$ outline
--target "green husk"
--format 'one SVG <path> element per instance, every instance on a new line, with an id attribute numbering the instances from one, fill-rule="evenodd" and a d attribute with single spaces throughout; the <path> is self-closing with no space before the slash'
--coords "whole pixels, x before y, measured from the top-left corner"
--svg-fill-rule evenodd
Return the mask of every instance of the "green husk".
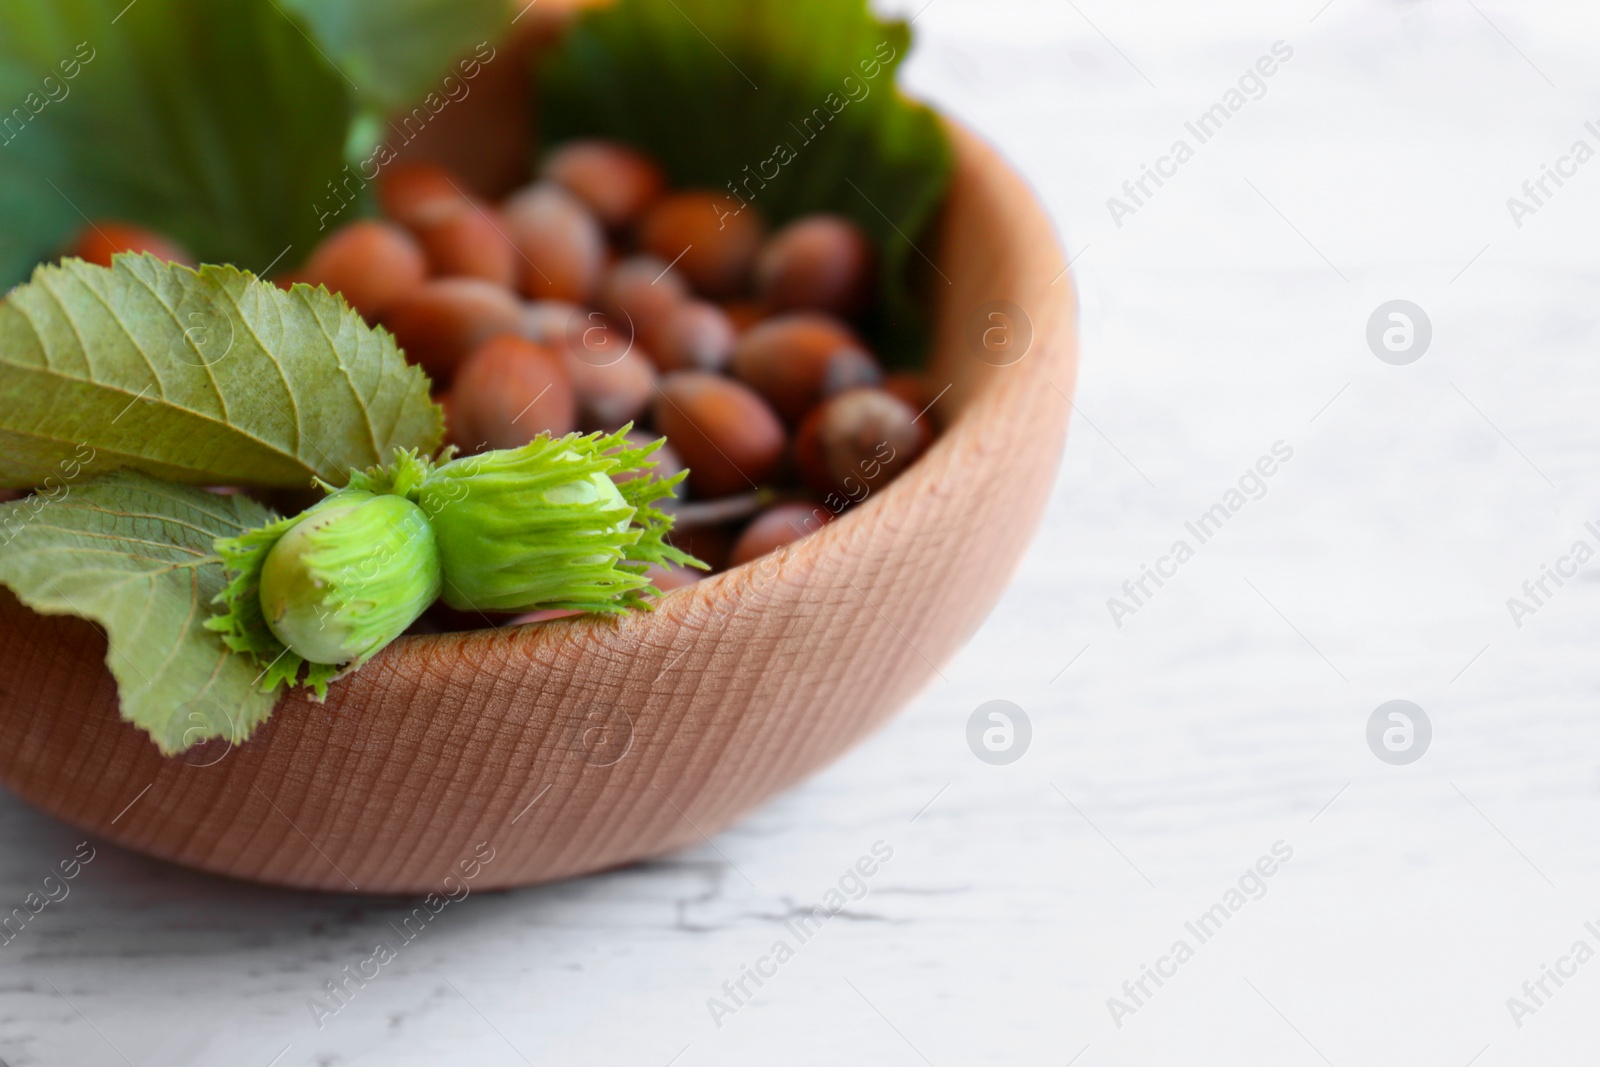
<path id="1" fill-rule="evenodd" d="M 454 460 L 436 468 L 423 481 L 416 500 L 432 517 L 444 566 L 444 602 L 455 608 L 491 611 L 561 609 L 610 614 L 646 607 L 659 592 L 644 576 L 650 565 L 669 562 L 707 568 L 664 541 L 672 519 L 651 505 L 670 494 L 685 475 L 662 480 L 647 473 L 659 441 L 637 449 L 626 447 L 625 430 L 612 434 L 569 435 L 553 439 L 544 434 L 521 448 Z M 609 483 L 624 472 L 640 474 L 606 493 L 584 491 L 597 477 Z"/>
<path id="2" fill-rule="evenodd" d="M 319 482 L 330 495 L 305 512 L 217 542 L 216 550 L 234 577 L 216 601 L 224 611 L 206 622 L 233 651 L 250 655 L 263 667 L 262 686 L 269 693 L 284 685 L 307 684 L 322 700 L 328 683 L 359 667 L 397 636 L 437 597 L 455 609 L 504 612 L 558 609 L 610 614 L 648 608 L 660 592 L 645 575 L 651 565 L 673 563 L 707 569 L 706 565 L 665 542 L 673 519 L 653 504 L 671 495 L 685 474 L 662 480 L 651 473 L 659 440 L 635 449 L 626 442 L 626 428 L 611 434 L 541 436 L 521 448 L 435 462 L 411 450 L 396 450 L 392 463 L 354 473 L 343 490 Z M 306 557 L 314 582 L 297 589 L 302 613 L 298 652 L 284 642 L 263 609 L 264 570 L 284 536 L 305 528 L 317 531 Z M 340 663 L 323 663 L 302 654 L 326 636 L 314 631 L 324 618 L 339 626 Z M 414 508 L 362 522 L 362 510 L 389 496 Z M 413 512 L 425 530 L 405 529 Z M 310 586 L 326 590 L 319 604 Z"/>
<path id="3" fill-rule="evenodd" d="M 267 624 L 260 597 L 261 571 L 274 544 L 303 519 L 331 503 L 331 496 L 300 515 L 276 520 L 235 537 L 216 539 L 215 550 L 233 578 L 213 602 L 226 610 L 205 620 L 205 628 L 218 632 L 229 649 L 248 656 L 264 669 L 259 679 L 262 692 L 272 693 L 283 687 L 302 684 L 312 688 L 318 702 L 326 697 L 327 685 L 341 674 L 341 665 L 310 663 L 287 648 Z"/>
<path id="4" fill-rule="evenodd" d="M 348 488 L 330 496 L 316 514 L 303 518 L 276 542 L 263 563 L 260 600 L 268 626 L 292 651 L 310 661 L 359 667 L 411 625 L 438 597 L 441 583 L 439 554 L 431 523 L 419 507 L 400 495 L 378 495 Z"/>

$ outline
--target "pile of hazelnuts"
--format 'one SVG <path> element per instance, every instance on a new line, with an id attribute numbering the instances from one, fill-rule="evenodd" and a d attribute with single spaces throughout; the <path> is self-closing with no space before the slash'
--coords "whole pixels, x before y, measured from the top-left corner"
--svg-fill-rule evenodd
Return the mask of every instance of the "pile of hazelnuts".
<path id="1" fill-rule="evenodd" d="M 877 270 L 871 242 L 851 220 L 827 214 L 805 215 L 770 233 L 754 207 L 711 190 L 669 190 L 661 167 L 629 146 L 584 139 L 562 144 L 546 155 L 534 181 L 495 204 L 474 196 L 460 176 L 431 163 L 392 163 L 378 179 L 382 219 L 353 220 L 330 234 L 297 272 L 276 279 L 282 286 L 301 281 L 338 292 L 372 324 L 389 330 L 410 361 L 427 370 L 446 413 L 448 441 L 466 453 L 517 447 L 543 432 L 613 431 L 632 421 L 638 442 L 665 437 L 657 473 L 691 471 L 677 501 L 674 543 L 717 569 L 740 565 L 808 534 L 887 484 L 932 442 L 931 390 L 921 375 L 886 373 L 854 327 L 873 304 Z M 700 572 L 671 567 L 653 576 L 663 590 L 692 581 Z M 84 248 L 78 253 L 104 262 L 115 249 Z M 169 246 L 150 250 L 181 260 L 182 250 Z"/>

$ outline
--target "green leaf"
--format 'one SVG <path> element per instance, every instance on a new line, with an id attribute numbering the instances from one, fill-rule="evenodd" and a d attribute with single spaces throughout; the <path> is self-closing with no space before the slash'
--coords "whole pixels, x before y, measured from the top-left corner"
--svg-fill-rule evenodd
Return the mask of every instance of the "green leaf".
<path id="1" fill-rule="evenodd" d="M 180 240 L 204 262 L 233 262 L 258 272 L 302 260 L 319 238 L 319 210 L 344 165 L 343 150 L 354 107 L 353 92 L 304 32 L 273 0 L 5 0 L 0 5 L 0 250 L 0 291 L 23 280 L 35 264 L 59 252 L 88 219 L 115 219 L 142 224 Z"/>
<path id="2" fill-rule="evenodd" d="M 882 263 L 880 310 L 867 329 L 886 357 L 901 364 L 920 358 L 924 324 L 915 278 L 932 270 L 916 248 L 948 184 L 952 158 L 944 128 L 935 113 L 897 93 L 894 72 L 910 46 L 908 25 L 878 20 L 862 0 L 622 0 L 582 15 L 544 69 L 542 92 L 546 144 L 580 136 L 608 136 L 633 144 L 660 160 L 676 185 L 736 190 L 775 225 L 809 212 L 830 211 L 854 219 L 876 241 Z"/>
<path id="3" fill-rule="evenodd" d="M 31 488 L 74 458 L 90 473 L 128 467 L 183 483 L 307 487 L 315 476 L 342 486 L 350 471 L 382 462 L 398 447 L 434 451 L 442 436 L 442 412 L 430 400 L 427 376 L 407 363 L 387 332 L 370 329 L 337 295 L 299 284 L 289 293 L 231 267 L 205 266 L 199 272 L 144 256 L 121 256 L 109 270 L 75 260 L 44 267 L 0 304 L 0 486 Z"/>
<path id="4" fill-rule="evenodd" d="M 388 111 L 420 101 L 432 90 L 443 97 L 447 90 L 441 83 L 453 60 L 482 44 L 492 44 L 501 38 L 512 15 L 506 0 L 282 0 L 282 7 L 302 18 L 331 60 L 354 83 L 360 103 L 373 110 Z"/>
<path id="5" fill-rule="evenodd" d="M 135 472 L 120 472 L 83 483 L 62 482 L 49 492 L 0 507 L 0 582 L 10 587 L 24 604 L 42 614 L 68 614 L 96 621 L 107 633 L 109 647 L 106 661 L 118 685 L 122 718 L 145 730 L 166 755 L 213 737 L 241 744 L 272 711 L 275 699 L 258 691 L 259 666 L 229 651 L 220 637 L 202 626 L 228 579 L 212 545 L 217 537 L 235 536 L 274 517 L 267 509 L 243 496 L 225 496 L 168 484 Z"/>

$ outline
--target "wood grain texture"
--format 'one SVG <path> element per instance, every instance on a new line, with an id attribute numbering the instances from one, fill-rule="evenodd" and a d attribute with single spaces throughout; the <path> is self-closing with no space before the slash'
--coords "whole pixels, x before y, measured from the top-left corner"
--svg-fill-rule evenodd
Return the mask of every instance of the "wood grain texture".
<path id="1" fill-rule="evenodd" d="M 0 596 L 0 658 L 14 667 L 0 684 L 0 781 L 33 804 L 106 840 L 193 867 L 260 882 L 340 892 L 411 892 L 436 888 L 481 841 L 496 851 L 475 887 L 521 885 L 582 874 L 669 851 L 715 832 L 835 758 L 904 704 L 972 633 L 997 599 L 1039 520 L 1064 442 L 1076 356 L 1072 291 L 1049 223 L 1024 183 L 978 138 L 952 125 L 958 162 L 937 248 L 925 248 L 945 276 L 933 278 L 939 321 L 931 366 L 937 385 L 952 384 L 936 410 L 946 432 L 918 464 L 838 521 L 775 555 L 669 594 L 654 613 L 612 621 L 575 619 L 518 628 L 401 639 L 316 706 L 295 693 L 246 745 L 164 760 L 141 732 L 118 719 L 102 634 L 87 621 L 36 616 L 7 594 Z M 967 341 L 968 323 L 985 301 L 1012 301 L 1032 319 L 1033 347 L 1017 364 L 996 368 L 977 358 Z M 620 760 L 590 751 L 601 736 L 581 733 L 596 714 L 632 740 Z"/>

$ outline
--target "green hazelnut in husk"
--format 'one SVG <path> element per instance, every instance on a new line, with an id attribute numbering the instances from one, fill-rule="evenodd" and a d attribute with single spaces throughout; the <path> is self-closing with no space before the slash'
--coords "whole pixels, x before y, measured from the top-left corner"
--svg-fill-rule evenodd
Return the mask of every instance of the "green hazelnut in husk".
<path id="1" fill-rule="evenodd" d="M 361 663 L 398 636 L 438 597 L 441 585 L 439 552 L 430 522 L 418 506 L 403 497 L 347 489 L 334 494 L 308 512 L 274 543 L 262 567 L 260 582 L 261 609 L 268 628 L 289 650 L 309 662 L 329 664 Z"/>
<path id="2" fill-rule="evenodd" d="M 613 434 L 540 436 L 524 447 L 442 462 L 398 449 L 390 464 L 352 473 L 348 484 L 302 514 L 216 541 L 216 550 L 232 579 L 215 601 L 224 609 L 205 623 L 231 649 L 260 663 L 263 690 L 304 683 L 322 699 L 330 682 L 357 668 L 407 629 L 436 598 L 458 609 L 507 612 L 554 608 L 613 614 L 648 606 L 658 592 L 645 574 L 653 564 L 705 565 L 665 543 L 673 519 L 652 505 L 672 493 L 684 474 L 661 480 L 648 473 L 660 441 L 634 448 L 624 429 Z"/>
<path id="3" fill-rule="evenodd" d="M 416 498 L 433 522 L 444 570 L 443 602 L 461 610 L 510 611 L 557 608 L 610 613 L 637 607 L 651 590 L 644 573 L 651 563 L 688 560 L 662 541 L 671 520 L 649 506 L 677 484 L 644 476 L 616 484 L 612 474 L 634 473 L 654 465 L 647 458 L 655 446 L 631 451 L 620 434 L 537 438 L 521 448 L 486 453 L 444 463 L 424 478 Z"/>
<path id="4" fill-rule="evenodd" d="M 266 691 L 304 682 L 321 700 L 329 682 L 358 667 L 404 631 L 438 596 L 442 577 L 437 545 L 429 518 L 406 496 L 350 488 L 336 491 L 307 511 L 216 542 L 216 550 L 232 576 L 229 584 L 216 600 L 223 610 L 205 622 L 232 651 L 249 655 L 261 666 L 260 685 Z"/>

